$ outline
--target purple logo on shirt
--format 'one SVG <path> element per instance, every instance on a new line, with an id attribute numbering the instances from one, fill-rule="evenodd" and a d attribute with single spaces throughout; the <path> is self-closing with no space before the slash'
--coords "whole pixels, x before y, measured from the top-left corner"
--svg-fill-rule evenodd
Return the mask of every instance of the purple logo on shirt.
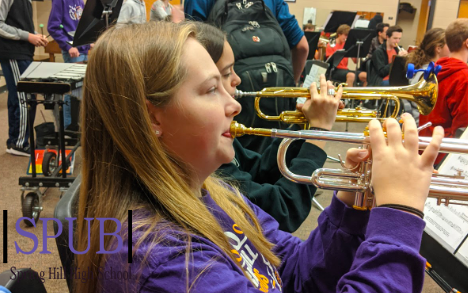
<path id="1" fill-rule="evenodd" d="M 122 238 L 118 234 L 121 229 L 121 225 L 120 221 L 114 218 L 96 218 L 99 222 L 99 237 L 100 249 L 96 254 L 114 254 L 121 251 L 123 244 Z M 60 220 L 55 218 L 40 218 L 43 222 L 42 241 L 43 239 L 42 251 L 38 252 L 41 254 L 52 254 L 47 248 L 47 240 L 57 238 L 62 232 L 62 224 Z M 20 253 L 29 255 L 35 252 L 38 246 L 38 239 L 35 234 L 22 229 L 20 225 L 21 221 L 25 220 L 30 221 L 36 228 L 36 224 L 33 218 L 22 217 L 17 220 L 15 227 L 17 232 L 23 236 L 32 239 L 34 244 L 33 248 L 29 251 L 23 251 L 15 240 L 16 254 Z M 83 218 L 87 221 L 88 231 L 88 240 L 87 249 L 84 251 L 77 251 L 73 246 L 73 233 L 68 233 L 68 244 L 71 251 L 75 254 L 83 254 L 87 253 L 90 247 L 90 232 L 91 220 L 95 220 L 92 218 Z M 106 251 L 104 247 L 104 236 L 115 236 L 117 240 L 117 249 Z M 49 236 L 47 233 L 47 221 L 55 221 L 58 226 L 58 231 L 56 235 Z M 104 225 L 105 221 L 113 221 L 117 224 L 117 228 L 115 232 L 109 233 L 104 233 Z M 74 231 L 73 224 L 76 218 L 65 218 L 68 222 L 68 231 Z"/>

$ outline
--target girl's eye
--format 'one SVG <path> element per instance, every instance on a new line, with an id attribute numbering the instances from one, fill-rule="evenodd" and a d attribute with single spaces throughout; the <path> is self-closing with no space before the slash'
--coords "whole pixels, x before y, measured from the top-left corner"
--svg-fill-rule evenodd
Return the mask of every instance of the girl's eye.
<path id="1" fill-rule="evenodd" d="M 214 86 L 213 87 L 209 89 L 207 93 L 212 94 L 216 93 L 217 92 L 217 88 L 218 87 Z"/>
<path id="2" fill-rule="evenodd" d="M 228 73 L 223 75 L 223 78 L 229 78 L 232 74 L 232 72 L 230 72 Z"/>

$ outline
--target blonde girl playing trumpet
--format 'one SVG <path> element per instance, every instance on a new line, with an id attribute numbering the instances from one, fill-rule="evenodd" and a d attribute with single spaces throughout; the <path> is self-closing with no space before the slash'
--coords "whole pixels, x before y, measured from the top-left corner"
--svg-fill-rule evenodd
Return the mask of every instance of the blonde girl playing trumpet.
<path id="1" fill-rule="evenodd" d="M 336 196 L 319 218 L 319 227 L 303 242 L 287 233 L 278 230 L 278 223 L 232 187 L 211 175 L 220 165 L 231 161 L 234 155 L 228 126 L 241 109 L 239 105 L 223 88 L 219 71 L 208 53 L 196 39 L 196 29 L 193 24 L 150 23 L 110 29 L 99 38 L 89 62 L 84 90 L 82 118 L 83 166 L 78 221 L 78 251 L 85 251 L 89 243 L 89 252 L 77 256 L 77 267 L 94 270 L 94 278 L 73 284 L 77 292 L 363 292 L 381 291 L 396 292 L 421 291 L 425 261 L 418 253 L 424 222 L 414 214 L 390 208 L 375 208 L 370 212 L 355 211 Z M 411 117 L 404 116 L 405 143 L 401 139 L 402 133 L 396 120 L 387 120 L 388 145 L 378 121 L 371 121 L 370 127 L 374 161 L 373 170 L 374 186 L 378 204 L 389 203 L 405 205 L 422 210 L 428 191 L 432 168 L 443 134 L 440 128 L 435 129 L 432 145 L 419 157 L 416 125 Z M 125 223 L 128 210 L 133 210 L 132 237 L 133 262 L 127 265 L 126 242 L 119 252 L 110 256 L 99 255 L 99 222 L 91 221 L 90 233 L 85 218 L 114 217 Z M 136 274 L 132 280 L 99 278 L 100 266 L 107 270 L 126 267 Z M 312 87 L 312 98 L 337 108 L 341 93 L 331 96 L 320 94 Z M 109 251 L 116 246 L 115 238 L 107 237 L 104 245 Z M 109 221 L 105 228 L 107 232 L 115 231 L 116 225 Z M 321 87 L 326 88 L 328 83 L 322 78 Z M 125 239 L 126 226 L 120 232 Z"/>

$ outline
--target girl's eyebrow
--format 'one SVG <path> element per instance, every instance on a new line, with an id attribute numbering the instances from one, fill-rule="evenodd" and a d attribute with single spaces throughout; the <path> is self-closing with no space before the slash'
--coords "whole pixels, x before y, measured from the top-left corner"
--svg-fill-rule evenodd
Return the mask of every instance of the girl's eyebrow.
<path id="1" fill-rule="evenodd" d="M 224 67 L 221 71 L 222 71 L 226 70 L 230 68 L 235 64 L 233 63 L 230 64 Z"/>

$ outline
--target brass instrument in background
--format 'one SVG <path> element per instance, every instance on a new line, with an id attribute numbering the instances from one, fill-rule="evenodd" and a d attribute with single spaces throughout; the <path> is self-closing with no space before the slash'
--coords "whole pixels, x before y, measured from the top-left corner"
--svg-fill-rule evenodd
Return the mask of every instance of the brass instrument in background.
<path id="1" fill-rule="evenodd" d="M 252 128 L 248 128 L 243 125 L 233 121 L 230 130 L 232 137 L 237 137 L 245 135 L 251 135 L 284 138 L 280 145 L 277 156 L 278 167 L 284 177 L 296 183 L 314 185 L 318 188 L 329 190 L 334 190 L 356 192 L 354 209 L 371 209 L 375 204 L 375 198 L 372 191 L 371 181 L 372 173 L 372 157 L 352 169 L 347 169 L 342 162 L 343 169 L 334 169 L 324 168 L 318 169 L 310 176 L 299 175 L 291 172 L 286 165 L 286 157 L 287 149 L 294 140 L 301 139 L 305 139 L 340 142 L 363 145 L 365 149 L 370 147 L 370 140 L 367 135 L 360 133 L 303 130 L 299 131 L 293 131 L 274 129 Z M 429 193 L 429 197 L 436 198 L 438 206 L 443 203 L 444 205 L 453 204 L 468 205 L 468 204 L 452 201 L 468 201 L 468 181 L 456 176 L 442 176 L 432 177 Z M 450 138 L 444 138 L 440 147 L 440 152 L 445 153 L 455 153 L 468 154 L 468 142 L 463 140 Z M 424 150 L 430 143 L 432 137 L 419 137 L 419 149 Z M 419 128 L 428 127 L 430 124 Z"/>
<path id="2" fill-rule="evenodd" d="M 399 98 L 416 103 L 419 111 L 423 115 L 428 115 L 435 106 L 437 100 L 438 88 L 438 82 L 435 74 L 431 74 L 427 80 L 423 78 L 416 84 L 406 86 L 388 87 L 343 87 L 343 92 L 342 99 L 367 100 L 377 100 L 386 99 L 387 101 L 384 111 L 380 114 L 379 111 L 366 109 L 359 107 L 352 109 L 339 109 L 336 117 L 336 121 L 345 122 L 363 122 L 367 123 L 373 119 L 377 119 L 382 120 L 389 117 L 396 118 L 399 112 L 400 106 Z M 310 97 L 309 89 L 296 87 L 285 88 L 271 87 L 258 92 L 243 92 L 236 89 L 235 98 L 251 97 L 255 97 L 255 108 L 259 117 L 269 121 L 281 121 L 287 123 L 305 124 L 309 122 L 301 111 L 283 111 L 280 115 L 276 116 L 268 115 L 262 112 L 260 108 L 260 102 L 261 98 L 289 98 Z M 387 113 L 389 108 L 389 103 L 392 99 L 395 103 L 395 108 L 391 114 Z M 334 90 L 338 92 L 338 88 Z"/>
<path id="3" fill-rule="evenodd" d="M 318 47 L 317 49 L 319 52 L 319 60 L 324 61 L 326 60 L 326 44 L 330 44 L 328 45 L 332 48 L 334 48 L 336 44 L 336 33 L 332 33 L 329 38 L 324 37 L 326 36 L 321 36 L 319 39 Z M 324 44 L 325 44 L 325 46 L 321 45 Z"/>

